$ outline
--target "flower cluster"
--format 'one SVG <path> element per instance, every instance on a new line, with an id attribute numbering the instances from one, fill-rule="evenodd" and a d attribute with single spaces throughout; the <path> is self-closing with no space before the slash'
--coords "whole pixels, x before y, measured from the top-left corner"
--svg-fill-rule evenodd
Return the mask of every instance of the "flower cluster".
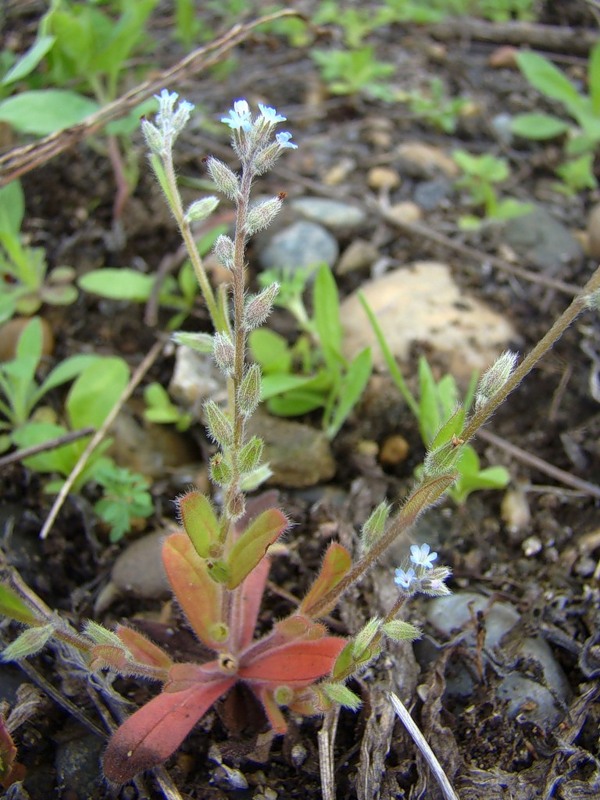
<path id="1" fill-rule="evenodd" d="M 296 149 L 297 145 L 292 142 L 292 134 L 286 131 L 276 133 L 273 140 L 272 136 L 274 129 L 279 123 L 286 121 L 286 117 L 277 113 L 276 109 L 259 103 L 259 114 L 253 119 L 248 102 L 244 99 L 239 99 L 234 102 L 233 108 L 229 110 L 228 116 L 220 118 L 222 122 L 229 126 L 232 132 L 232 145 L 243 165 L 252 164 L 256 174 L 261 174 L 271 167 L 284 149 Z"/>
<path id="2" fill-rule="evenodd" d="M 430 545 L 425 544 L 411 546 L 410 561 L 413 566 L 406 568 L 397 568 L 395 572 L 395 582 L 403 592 L 409 595 L 420 593 L 436 596 L 443 596 L 451 594 L 445 583 L 451 572 L 447 567 L 432 567 L 438 556 L 437 552 L 431 552 Z"/>
<path id="3" fill-rule="evenodd" d="M 150 150 L 156 155 L 164 156 L 171 152 L 176 138 L 186 125 L 194 108 L 193 104 L 185 100 L 181 101 L 175 109 L 178 98 L 178 93 L 163 89 L 160 95 L 154 95 L 159 103 L 159 109 L 155 119 L 156 125 L 143 118 L 141 125 L 143 134 Z"/>

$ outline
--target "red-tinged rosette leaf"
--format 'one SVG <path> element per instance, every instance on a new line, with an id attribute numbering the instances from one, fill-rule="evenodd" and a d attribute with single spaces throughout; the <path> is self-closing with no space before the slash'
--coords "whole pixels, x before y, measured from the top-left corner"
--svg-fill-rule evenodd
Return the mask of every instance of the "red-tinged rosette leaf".
<path id="1" fill-rule="evenodd" d="M 319 685 L 309 687 L 297 693 L 296 697 L 288 706 L 289 710 L 296 714 L 304 716 L 311 716 L 323 714 L 332 707 L 332 703 L 324 694 L 321 690 Z"/>
<path id="2" fill-rule="evenodd" d="M 336 659 L 346 644 L 346 640 L 338 637 L 328 636 L 315 641 L 293 642 L 273 649 L 267 650 L 244 663 L 238 670 L 239 678 L 248 682 L 266 685 L 274 689 L 281 685 L 296 687 L 307 686 L 331 672 Z"/>
<path id="3" fill-rule="evenodd" d="M 337 542 L 332 542 L 326 552 L 320 572 L 301 604 L 299 611 L 311 617 L 311 608 L 326 594 L 336 586 L 351 568 L 352 562 L 351 556 L 347 549 Z"/>
<path id="4" fill-rule="evenodd" d="M 205 495 L 197 491 L 193 491 L 181 497 L 178 501 L 183 527 L 190 538 L 198 555 L 205 559 L 209 554 L 211 545 L 219 540 L 219 523 L 211 502 Z"/>
<path id="5" fill-rule="evenodd" d="M 0 614 L 22 623 L 33 626 L 40 624 L 41 620 L 24 601 L 15 590 L 5 584 L 0 584 Z"/>
<path id="6" fill-rule="evenodd" d="M 277 734 L 285 734 L 287 730 L 287 724 L 280 707 L 274 699 L 272 691 L 263 686 L 259 686 L 254 689 L 255 694 L 261 702 L 272 730 Z"/>
<path id="7" fill-rule="evenodd" d="M 178 747 L 197 722 L 216 701 L 223 694 L 235 683 L 235 678 L 222 678 L 205 683 L 197 683 L 184 691 L 173 693 L 161 693 L 143 706 L 123 723 L 110 739 L 103 761 L 104 774 L 108 780 L 120 784 L 125 783 L 144 770 L 150 769 L 163 763 Z"/>
<path id="8" fill-rule="evenodd" d="M 118 647 L 110 645 L 94 645 L 91 649 L 91 657 L 89 665 L 90 670 L 95 671 L 106 668 L 122 674 L 131 674 L 132 662 L 128 659 L 125 651 Z"/>
<path id="9" fill-rule="evenodd" d="M 0 714 L 0 787 L 7 789 L 18 780 L 22 780 L 25 776 L 25 766 L 16 763 L 17 749 L 7 728 L 4 718 Z"/>
<path id="10" fill-rule="evenodd" d="M 234 593 L 233 600 L 235 607 L 231 616 L 232 621 L 230 641 L 232 649 L 237 652 L 245 650 L 252 642 L 262 599 L 270 567 L 270 562 L 269 558 L 263 558 L 242 583 L 241 591 Z"/>
<path id="11" fill-rule="evenodd" d="M 169 671 L 168 678 L 162 690 L 170 693 L 185 691 L 200 683 L 208 683 L 220 680 L 228 676 L 224 676 L 223 672 L 219 667 L 219 663 L 216 659 L 201 665 L 193 663 L 184 663 L 174 664 Z"/>
<path id="12" fill-rule="evenodd" d="M 174 593 L 194 631 L 203 644 L 212 649 L 219 649 L 219 643 L 210 635 L 221 623 L 221 586 L 213 581 L 208 572 L 205 562 L 199 557 L 187 535 L 182 533 L 170 534 L 164 543 L 162 553 L 163 561 L 168 578 Z"/>
<path id="13" fill-rule="evenodd" d="M 228 589 L 235 589 L 259 563 L 264 556 L 269 546 L 274 543 L 288 526 L 288 520 L 280 510 L 273 508 L 262 513 L 247 527 L 236 541 L 228 555 L 227 562 L 229 568 Z"/>
<path id="14" fill-rule="evenodd" d="M 301 640 L 305 641 L 323 638 L 327 633 L 327 628 L 323 624 L 315 622 L 308 617 L 302 614 L 296 613 L 276 623 L 273 630 L 286 641 Z"/>
<path id="15" fill-rule="evenodd" d="M 115 632 L 118 637 L 123 643 L 136 661 L 145 665 L 164 669 L 168 670 L 173 664 L 173 662 L 169 655 L 161 648 L 152 642 L 145 636 L 133 629 L 122 625 L 118 625 Z"/>

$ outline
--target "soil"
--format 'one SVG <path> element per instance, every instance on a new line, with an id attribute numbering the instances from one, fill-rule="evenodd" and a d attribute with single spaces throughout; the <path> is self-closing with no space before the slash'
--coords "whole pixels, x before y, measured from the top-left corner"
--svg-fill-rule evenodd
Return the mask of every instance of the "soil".
<path id="1" fill-rule="evenodd" d="M 501 515 L 502 492 L 478 492 L 460 509 L 447 502 L 423 518 L 428 540 L 453 572 L 451 589 L 478 591 L 491 600 L 511 603 L 521 616 L 516 636 L 541 635 L 567 676 L 570 692 L 560 724 L 543 727 L 522 714 L 512 718 L 495 689 L 506 670 L 540 674 L 537 665 L 509 658 L 503 647 L 504 664 L 482 660 L 481 641 L 458 636 L 446 642 L 424 620 L 424 605 L 414 602 L 407 617 L 423 626 L 429 654 L 393 647 L 352 684 L 363 700 L 361 712 L 340 714 L 334 751 L 337 798 L 437 798 L 443 796 L 413 742 L 391 711 L 386 692 L 394 690 L 410 709 L 461 799 L 600 798 L 599 696 L 599 494 L 563 484 L 498 446 L 479 440 L 481 458 L 506 465 L 530 512 L 528 523 L 514 530 Z M 238 48 L 229 63 L 172 88 L 201 107 L 208 122 L 184 134 L 178 149 L 180 175 L 203 180 L 202 158 L 210 152 L 227 158 L 226 138 L 215 123 L 237 97 L 265 101 L 285 113 L 299 148 L 263 179 L 256 191 L 341 198 L 369 211 L 373 243 L 395 265 L 431 257 L 451 264 L 456 281 L 507 317 L 521 336 L 520 351 L 528 351 L 570 301 L 567 293 L 485 264 L 488 256 L 504 255 L 501 230 L 486 227 L 468 236 L 458 228 L 458 217 L 468 209 L 462 194 L 426 213 L 426 228 L 479 251 L 479 260 L 448 250 L 440 239 L 405 235 L 375 212 L 367 177 L 372 166 L 390 166 L 397 144 L 417 139 L 449 152 L 456 147 L 504 155 L 510 161 L 514 178 L 505 190 L 521 200 L 541 203 L 570 229 L 580 229 L 600 194 L 596 189 L 570 197 L 552 189 L 556 145 L 521 143 L 499 146 L 489 122 L 496 113 L 531 109 L 541 102 L 515 70 L 490 68 L 489 57 L 503 42 L 483 43 L 468 35 L 441 40 L 427 26 L 394 25 L 370 34 L 378 59 L 396 64 L 395 82 L 408 91 L 440 76 L 450 94 L 471 97 L 475 113 L 459 120 L 455 134 L 443 134 L 409 113 L 405 104 L 387 104 L 364 95 L 329 96 L 306 48 L 292 46 L 273 34 L 257 32 Z M 26 780 L 6 792 L 12 798 L 168 798 L 167 772 L 183 798 L 313 798 L 321 796 L 317 742 L 320 720 L 292 720 L 288 735 L 270 740 L 257 710 L 239 713 L 242 696 L 231 697 L 206 716 L 161 773 L 146 776 L 121 789 L 105 785 L 98 768 L 103 738 L 91 736 L 65 705 L 65 698 L 102 732 L 109 698 L 52 648 L 30 661 L 27 678 L 17 667 L 2 667 L 3 694 L 26 682 L 39 685 L 31 714 L 14 735 Z M 100 266 L 132 265 L 152 273 L 179 247 L 178 236 L 144 164 L 141 137 L 132 137 L 141 165 L 140 180 L 117 225 L 113 221 L 114 179 L 100 139 L 73 148 L 23 177 L 30 242 L 45 247 L 50 266 L 71 263 L 80 274 Z M 272 579 L 289 594 L 301 597 L 331 537 L 350 543 L 372 507 L 384 497 L 396 502 L 406 492 L 423 453 L 414 424 L 386 376 L 380 376 L 333 444 L 338 469 L 332 483 L 305 491 L 281 491 L 280 502 L 295 522 L 290 558 L 279 561 Z M 15 464 L 0 474 L 2 539 L 6 560 L 43 599 L 76 625 L 87 618 L 123 543 L 111 546 L 91 513 L 90 496 L 70 500 L 44 543 L 37 536 L 50 507 L 42 478 Z M 598 474 L 600 413 L 591 392 L 599 334 L 596 320 L 586 314 L 496 415 L 489 427 L 496 436 L 589 483 Z M 82 293 L 73 307 L 42 309 L 56 336 L 55 360 L 82 350 L 117 354 L 138 365 L 169 318 L 161 309 L 156 327 L 146 325 L 143 308 L 99 301 Z M 333 625 L 349 633 L 390 604 L 382 586 L 389 584 L 389 565 L 406 553 L 403 541 L 382 567 L 343 601 Z M 178 614 L 169 604 L 124 598 L 97 620 L 105 625 L 131 618 L 160 637 L 160 623 L 174 622 Z M 22 52 L 32 40 L 43 3 L 12 4 L 2 40 Z M 590 3 L 539 3 L 537 23 L 596 29 Z M 155 64 L 165 68 L 183 55 L 169 35 L 168 4 L 162 4 L 153 24 Z M 379 444 L 398 433 L 411 445 L 408 460 L 386 467 L 358 446 L 366 440 Z M 170 499 L 181 489 L 166 477 L 153 485 L 160 514 L 131 537 L 173 521 Z M 470 699 L 459 703 L 447 691 L 447 677 L 462 658 L 476 677 Z M 582 287 L 596 264 L 584 256 L 548 277 Z M 151 696 L 152 688 L 128 679 L 115 681 L 114 688 L 136 705 Z M 288 601 L 271 591 L 260 624 L 287 612 Z M 585 75 L 585 56 L 555 53 L 557 63 L 577 76 Z M 164 356 L 147 377 L 168 384 L 173 360 Z M 342 297 L 369 277 L 361 272 L 338 277 Z M 352 165 L 336 187 L 323 181 L 331 168 L 348 160 Z M 190 329 L 208 329 L 200 302 L 185 325 Z M 415 187 L 409 178 L 393 193 L 393 201 L 410 200 Z M 340 31 L 332 27 L 320 33 L 320 46 L 340 42 Z M 200 424 L 192 431 L 200 453 L 207 450 Z M 485 613 L 471 625 L 485 630 Z M 45 681 L 59 697 L 43 691 Z M 179 647 L 195 648 L 187 638 Z M 243 774 L 247 788 L 235 782 Z"/>

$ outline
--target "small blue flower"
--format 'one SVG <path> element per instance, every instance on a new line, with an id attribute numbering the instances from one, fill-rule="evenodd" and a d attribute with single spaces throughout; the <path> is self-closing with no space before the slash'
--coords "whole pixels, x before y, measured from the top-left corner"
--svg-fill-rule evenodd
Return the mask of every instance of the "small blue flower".
<path id="1" fill-rule="evenodd" d="M 422 567 L 425 569 L 431 569 L 435 560 L 437 559 L 437 552 L 430 552 L 430 547 L 427 543 L 420 545 L 412 545 L 410 558 L 411 562 L 417 566 Z"/>
<path id="2" fill-rule="evenodd" d="M 281 132 L 276 134 L 276 140 L 281 148 L 286 148 L 297 149 L 297 145 L 291 142 L 292 134 L 288 132 Z"/>
<path id="3" fill-rule="evenodd" d="M 278 114 L 275 108 L 266 106 L 260 103 L 258 105 L 262 116 L 265 122 L 271 125 L 275 125 L 281 122 L 286 121 L 287 118 L 283 116 Z"/>
<path id="4" fill-rule="evenodd" d="M 395 572 L 395 576 L 394 580 L 397 585 L 406 590 L 408 590 L 415 578 L 415 570 L 412 568 L 410 568 L 406 571 L 398 567 Z"/>
<path id="5" fill-rule="evenodd" d="M 221 118 L 221 122 L 228 125 L 231 129 L 236 130 L 242 129 L 247 132 L 251 130 L 252 126 L 252 121 L 250 109 L 247 101 L 242 99 L 234 102 L 234 108 L 229 111 L 229 117 L 225 117 Z"/>

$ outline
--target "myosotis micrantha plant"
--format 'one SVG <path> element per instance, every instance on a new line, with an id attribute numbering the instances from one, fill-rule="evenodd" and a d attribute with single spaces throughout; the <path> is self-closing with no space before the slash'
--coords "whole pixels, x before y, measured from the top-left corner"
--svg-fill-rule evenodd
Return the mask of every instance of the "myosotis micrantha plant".
<path id="1" fill-rule="evenodd" d="M 209 215 L 217 203 L 216 197 L 203 198 L 185 210 L 178 191 L 172 157 L 173 144 L 189 118 L 193 106 L 164 90 L 155 123 L 142 122 L 152 164 L 181 231 L 214 324 L 215 334 L 179 334 L 178 339 L 202 351 L 212 350 L 215 361 L 228 380 L 228 406 L 224 410 L 209 400 L 204 409 L 209 434 L 218 447 L 209 467 L 213 483 L 220 488 L 222 503 L 218 508 L 208 496 L 193 490 L 177 500 L 183 530 L 167 536 L 161 555 L 173 592 L 197 637 L 215 656 L 206 663 L 176 663 L 170 655 L 129 626 L 119 625 L 113 632 L 92 621 L 79 634 L 62 618 L 52 612 L 10 571 L 0 576 L 0 611 L 28 627 L 2 654 L 5 660 L 22 658 L 40 650 L 52 637 L 80 652 L 90 670 L 106 670 L 160 681 L 163 690 L 126 720 L 111 737 L 102 765 L 108 780 L 123 783 L 141 771 L 159 765 L 173 753 L 204 713 L 239 681 L 259 698 L 273 732 L 285 733 L 284 705 L 297 714 L 323 714 L 334 702 L 355 709 L 361 700 L 345 685 L 347 680 L 381 652 L 386 638 L 411 641 L 419 635 L 417 628 L 396 618 L 407 598 L 417 593 L 447 595 L 448 568 L 434 566 L 437 556 L 426 544 L 412 546 L 408 560 L 395 571 L 398 598 L 384 617 L 371 619 L 354 637 L 332 636 L 322 621 L 349 587 L 356 583 L 423 511 L 437 502 L 457 479 L 456 463 L 462 448 L 585 307 L 598 304 L 600 277 L 598 272 L 519 367 L 514 356 L 505 354 L 479 381 L 473 416 L 452 415 L 434 438 L 418 482 L 393 518 L 388 503 L 379 505 L 364 524 L 357 558 L 335 541 L 326 550 L 320 571 L 299 606 L 257 640 L 254 632 L 272 558 L 269 548 L 289 528 L 285 513 L 259 498 L 246 505 L 245 487 L 260 483 L 262 441 L 246 435 L 246 423 L 260 401 L 261 377 L 258 365 L 246 363 L 247 334 L 266 320 L 279 287 L 270 284 L 255 296 L 247 296 L 244 289 L 245 249 L 249 237 L 270 223 L 281 207 L 281 196 L 250 205 L 252 181 L 271 167 L 286 149 L 296 148 L 288 132 L 274 133 L 283 117 L 264 105 L 254 118 L 246 101 L 238 100 L 223 122 L 231 128 L 233 148 L 242 165 L 238 175 L 218 159 L 209 158 L 206 166 L 218 190 L 234 202 L 237 210 L 234 238 L 222 234 L 214 246 L 219 260 L 231 273 L 231 294 L 213 295 L 191 233 L 190 221 Z M 16 758 L 10 741 L 0 736 L 0 750 L 10 768 Z"/>

